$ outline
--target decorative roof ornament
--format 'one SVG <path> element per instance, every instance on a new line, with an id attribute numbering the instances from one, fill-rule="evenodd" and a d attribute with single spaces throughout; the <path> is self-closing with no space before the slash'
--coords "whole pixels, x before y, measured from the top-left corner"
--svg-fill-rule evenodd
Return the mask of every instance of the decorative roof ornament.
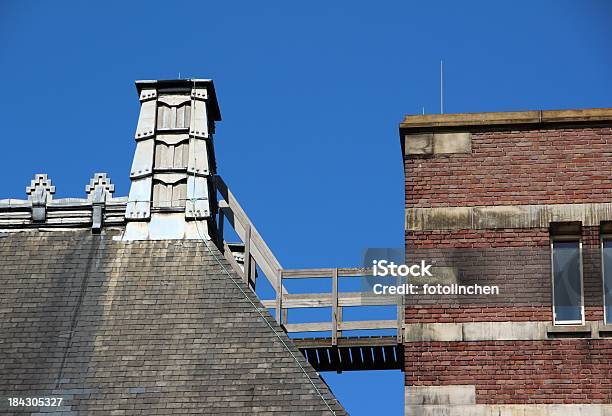
<path id="1" fill-rule="evenodd" d="M 32 180 L 30 186 L 26 187 L 26 193 L 32 205 L 32 220 L 36 222 L 44 222 L 46 219 L 46 208 L 47 202 L 52 200 L 52 196 L 55 192 L 55 187 L 52 183 L 47 174 L 36 174 L 34 179 Z"/>
<path id="2" fill-rule="evenodd" d="M 52 199 L 52 195 L 56 192 L 56 188 L 52 185 L 52 181 L 49 179 L 47 174 L 36 174 L 34 178 L 31 182 L 30 186 L 26 187 L 26 193 L 30 201 L 34 201 L 36 198 L 40 198 L 44 196 L 45 201 Z"/>
<path id="3" fill-rule="evenodd" d="M 114 191 L 114 184 L 112 184 L 106 173 L 95 173 L 89 184 L 87 185 L 85 189 L 88 196 L 88 200 L 92 202 L 92 230 L 95 232 L 100 232 L 104 221 L 104 205 L 107 199 L 112 199 L 112 194 Z"/>
<path id="4" fill-rule="evenodd" d="M 112 199 L 112 195 L 115 189 L 110 179 L 107 175 L 107 173 L 95 173 L 92 179 L 90 179 L 90 183 L 86 185 L 85 190 L 88 196 L 88 200 L 94 202 L 103 202 L 107 199 Z"/>

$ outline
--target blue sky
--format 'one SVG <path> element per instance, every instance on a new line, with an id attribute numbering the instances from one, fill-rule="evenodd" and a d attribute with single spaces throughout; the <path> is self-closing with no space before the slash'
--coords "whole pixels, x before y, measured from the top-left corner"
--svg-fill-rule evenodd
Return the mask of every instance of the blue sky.
<path id="1" fill-rule="evenodd" d="M 439 61 L 445 61 L 445 112 L 461 112 L 606 107 L 612 106 L 612 3 L 605 1 L 455 1 L 247 2 L 44 2 L 0 1 L 0 74 L 3 81 L 0 108 L 3 154 L 0 170 L 0 198 L 25 198 L 24 188 L 36 172 L 47 172 L 57 187 L 57 197 L 84 196 L 84 186 L 95 171 L 108 172 L 116 186 L 116 195 L 128 195 L 128 175 L 135 144 L 133 138 L 139 106 L 133 83 L 135 79 L 214 78 L 223 118 L 215 138 L 219 169 L 284 267 L 356 266 L 365 247 L 400 247 L 403 243 L 403 174 L 397 126 L 405 113 L 439 112 Z M 400 372 L 326 374 L 325 378 L 352 415 L 403 414 L 403 380 Z"/>

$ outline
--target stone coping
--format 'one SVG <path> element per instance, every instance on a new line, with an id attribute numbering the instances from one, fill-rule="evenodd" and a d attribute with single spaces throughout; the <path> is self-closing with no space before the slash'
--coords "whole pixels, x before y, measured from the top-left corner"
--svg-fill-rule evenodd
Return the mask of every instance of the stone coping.
<path id="1" fill-rule="evenodd" d="M 453 127 L 484 126 L 526 124 L 544 125 L 554 123 L 567 123 L 612 122 L 612 108 L 595 108 L 593 109 L 555 110 L 545 110 L 523 111 L 444 114 L 412 115 L 407 115 L 399 126 L 401 130 L 418 129 L 434 129 L 438 127 Z"/>

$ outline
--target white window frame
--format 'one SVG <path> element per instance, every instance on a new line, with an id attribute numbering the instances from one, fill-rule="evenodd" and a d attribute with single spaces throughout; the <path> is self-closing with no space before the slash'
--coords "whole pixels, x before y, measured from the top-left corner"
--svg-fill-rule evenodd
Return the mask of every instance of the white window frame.
<path id="1" fill-rule="evenodd" d="M 550 237 L 550 248 L 552 291 L 551 295 L 552 299 L 553 325 L 556 326 L 581 325 L 585 324 L 584 288 L 583 267 L 583 259 L 582 238 L 578 235 L 556 235 Z M 555 282 L 554 259 L 554 242 L 560 242 L 562 241 L 577 241 L 579 244 L 580 266 L 581 296 L 581 320 L 563 321 L 558 321 L 556 317 L 555 302 Z"/>
<path id="2" fill-rule="evenodd" d="M 607 325 L 612 324 L 612 322 L 608 322 L 607 319 L 606 303 L 605 278 L 604 255 L 604 240 L 608 240 L 612 243 L 612 234 L 602 234 L 600 237 L 600 247 L 601 267 L 602 289 L 602 305 L 603 303 L 604 324 Z M 612 309 L 612 304 L 610 306 Z"/>

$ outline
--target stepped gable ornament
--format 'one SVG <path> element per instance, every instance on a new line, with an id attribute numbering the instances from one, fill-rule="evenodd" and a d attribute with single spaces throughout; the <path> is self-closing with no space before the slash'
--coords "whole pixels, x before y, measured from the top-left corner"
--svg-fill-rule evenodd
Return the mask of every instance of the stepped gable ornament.
<path id="1" fill-rule="evenodd" d="M 27 198 L 31 201 L 35 199 L 37 194 L 40 195 L 44 193 L 49 200 L 53 199 L 52 198 L 52 194 L 56 193 L 56 188 L 52 184 L 51 178 L 50 180 L 47 174 L 36 174 L 34 178 L 31 182 L 30 186 L 26 187 L 26 193 L 29 197 Z"/>
<path id="2" fill-rule="evenodd" d="M 56 191 L 55 186 L 52 185 L 52 181 L 49 179 L 47 174 L 36 174 L 34 178 L 31 182 L 30 186 L 26 187 L 26 193 L 28 196 L 28 200 L 31 201 L 32 207 L 32 220 L 36 222 L 43 222 L 46 218 L 46 208 L 47 202 L 52 200 L 52 196 Z"/>
<path id="3" fill-rule="evenodd" d="M 88 200 L 92 202 L 92 230 L 97 233 L 101 230 L 104 219 L 104 205 L 107 200 L 112 199 L 112 194 L 114 191 L 114 184 L 112 184 L 106 173 L 95 173 L 89 184 L 85 188 L 86 192 L 88 195 Z"/>
<path id="4" fill-rule="evenodd" d="M 112 184 L 110 179 L 107 175 L 107 173 L 95 173 L 92 179 L 90 179 L 90 183 L 86 185 L 85 190 L 88 196 L 88 200 L 92 202 L 103 202 L 107 199 L 112 199 L 112 195 L 115 189 L 114 184 Z"/>

